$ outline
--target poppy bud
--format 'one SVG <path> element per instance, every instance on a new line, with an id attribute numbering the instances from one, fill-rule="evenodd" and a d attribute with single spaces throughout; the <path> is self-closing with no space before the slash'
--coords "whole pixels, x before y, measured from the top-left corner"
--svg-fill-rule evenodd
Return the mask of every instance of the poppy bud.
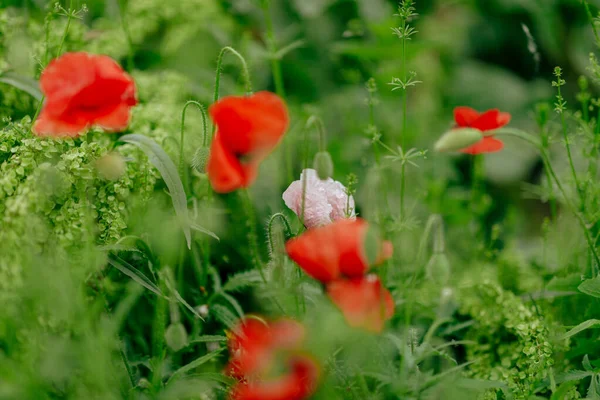
<path id="1" fill-rule="evenodd" d="M 453 129 L 447 132 L 436 142 L 434 147 L 435 151 L 440 152 L 458 151 L 469 147 L 479 142 L 483 139 L 483 135 L 480 130 L 469 128 L 460 128 L 456 129 Z"/>
<path id="2" fill-rule="evenodd" d="M 183 324 L 179 323 L 170 324 L 165 333 L 165 340 L 168 347 L 172 350 L 176 352 L 184 348 L 188 343 L 188 336 L 185 328 Z"/>
<path id="3" fill-rule="evenodd" d="M 112 181 L 118 180 L 125 173 L 126 167 L 126 163 L 124 159 L 120 154 L 116 153 L 107 153 L 96 161 L 96 168 L 100 176 L 104 179 Z"/>
<path id="4" fill-rule="evenodd" d="M 331 177 L 332 177 L 334 168 L 332 159 L 330 154 L 325 151 L 321 151 L 323 152 L 319 152 L 315 155 L 314 162 L 314 168 L 317 172 L 317 174 L 320 180 L 326 180 Z"/>
<path id="5" fill-rule="evenodd" d="M 439 253 L 434 253 L 430 259 L 426 267 L 426 274 L 428 278 L 435 283 L 441 285 L 446 285 L 450 277 L 450 264 L 448 259 L 444 251 Z"/>
<path id="6" fill-rule="evenodd" d="M 199 147 L 196 151 L 193 157 L 192 162 L 192 167 L 196 170 L 201 173 L 206 173 L 206 167 L 210 153 L 209 148 L 205 147 Z"/>

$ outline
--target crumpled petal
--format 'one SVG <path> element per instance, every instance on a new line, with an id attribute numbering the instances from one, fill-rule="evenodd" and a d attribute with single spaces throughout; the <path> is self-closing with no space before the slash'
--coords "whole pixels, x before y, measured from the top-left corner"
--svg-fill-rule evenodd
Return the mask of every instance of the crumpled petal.
<path id="1" fill-rule="evenodd" d="M 504 146 L 503 142 L 490 136 L 486 136 L 479 142 L 465 149 L 461 150 L 461 152 L 474 155 L 486 153 L 492 153 L 497 152 L 502 150 Z"/>
<path id="2" fill-rule="evenodd" d="M 346 218 L 347 207 L 349 206 L 350 212 L 350 219 L 355 219 L 355 203 L 352 195 L 348 201 L 346 189 L 341 183 L 330 178 L 324 181 L 319 179 L 317 173 L 314 169 L 305 169 L 301 175 L 300 180 L 293 182 L 283 194 L 283 199 L 287 207 L 291 209 L 303 221 L 305 226 L 309 229 L 325 225 L 338 220 Z M 302 206 L 303 182 L 306 177 L 306 194 L 304 204 L 304 218 L 302 218 Z"/>

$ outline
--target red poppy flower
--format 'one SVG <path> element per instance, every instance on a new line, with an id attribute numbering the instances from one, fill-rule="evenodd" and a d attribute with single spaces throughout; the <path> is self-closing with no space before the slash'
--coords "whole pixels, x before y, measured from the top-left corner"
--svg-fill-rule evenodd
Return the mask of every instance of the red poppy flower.
<path id="1" fill-rule="evenodd" d="M 365 274 L 369 268 L 369 263 L 366 253 L 366 243 L 368 228 L 368 224 L 365 220 L 358 218 L 354 220 L 340 220 L 324 226 L 308 230 L 299 237 L 289 240 L 286 244 L 287 253 L 308 275 L 324 283 L 337 279 L 343 275 L 347 277 L 359 277 Z M 380 242 L 379 256 L 375 263 L 379 263 L 392 256 L 393 249 L 390 242 Z"/>
<path id="2" fill-rule="evenodd" d="M 382 286 L 380 280 L 376 275 L 371 274 L 364 277 L 338 280 L 332 282 L 327 285 L 327 292 L 332 301 L 342 312 L 349 325 L 354 327 L 363 328 L 375 332 L 382 332 L 385 322 L 393 316 L 395 307 L 393 299 L 388 290 Z"/>
<path id="3" fill-rule="evenodd" d="M 287 129 L 289 122 L 288 112 L 285 103 L 275 94 L 268 92 L 260 92 L 251 96 L 245 97 L 227 97 L 214 104 L 209 110 L 212 118 L 217 127 L 217 133 L 213 141 L 207 167 L 207 173 L 214 190 L 220 193 L 225 193 L 250 186 L 256 178 L 260 162 L 276 147 Z"/>
<path id="4" fill-rule="evenodd" d="M 305 334 L 303 326 L 292 320 L 282 320 L 269 323 L 255 319 L 247 319 L 241 323 L 231 335 L 228 343 L 231 355 L 231 359 L 226 369 L 227 374 L 239 380 L 230 393 L 230 400 L 301 400 L 307 398 L 314 392 L 319 373 L 318 365 L 312 358 L 299 352 Z M 266 376 L 273 368 L 274 361 L 282 355 L 287 356 L 284 360 L 290 371 L 280 376 L 270 377 Z"/>
<path id="5" fill-rule="evenodd" d="M 511 119 L 511 115 L 500 111 L 496 109 L 489 110 L 483 113 L 480 113 L 469 107 L 457 107 L 454 111 L 454 116 L 457 127 L 466 128 L 471 128 L 476 129 L 482 132 L 489 132 L 500 128 L 508 124 Z M 484 135 L 481 141 L 473 145 L 461 150 L 463 153 L 472 154 L 490 153 L 502 150 L 504 146 L 503 142 L 493 137 L 493 135 Z"/>
<path id="6" fill-rule="evenodd" d="M 262 370 L 271 363 L 277 350 L 298 348 L 302 342 L 305 335 L 303 326 L 293 320 L 282 320 L 269 323 L 256 319 L 248 318 L 237 326 L 236 331 L 231 333 L 228 344 L 231 356 L 230 364 L 225 369 L 230 376 L 240 377 L 248 376 Z"/>
<path id="7" fill-rule="evenodd" d="M 230 400 L 301 400 L 309 398 L 315 391 L 315 385 L 318 380 L 319 370 L 316 363 L 310 357 L 304 356 L 296 356 L 289 361 L 290 371 L 287 375 L 271 380 L 262 380 L 250 382 L 240 382 L 233 388 L 230 396 Z"/>
<path id="8" fill-rule="evenodd" d="M 67 53 L 51 62 L 43 72 L 40 79 L 41 89 L 46 97 L 46 101 L 32 130 L 39 136 L 77 137 L 93 126 L 98 126 L 108 131 L 120 131 L 126 128 L 129 122 L 131 107 L 137 104 L 135 84 L 132 78 L 113 60 L 107 56 L 78 52 Z"/>

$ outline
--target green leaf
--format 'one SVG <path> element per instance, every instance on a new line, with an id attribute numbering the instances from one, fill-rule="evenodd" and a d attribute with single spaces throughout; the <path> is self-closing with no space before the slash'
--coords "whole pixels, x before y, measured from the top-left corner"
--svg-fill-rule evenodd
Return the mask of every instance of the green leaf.
<path id="1" fill-rule="evenodd" d="M 508 386 L 504 382 L 496 381 L 490 381 L 464 378 L 457 381 L 457 386 L 467 389 L 482 390 L 497 389 L 501 389 L 504 393 L 506 399 L 512 399 L 513 397 Z"/>
<path id="2" fill-rule="evenodd" d="M 142 273 L 134 267 L 125 261 L 116 256 L 112 255 L 108 257 L 108 263 L 147 289 L 159 296 L 164 297 L 164 296 L 158 287 L 152 282 Z"/>
<path id="3" fill-rule="evenodd" d="M 217 304 L 212 307 L 212 313 L 216 319 L 224 325 L 230 330 L 234 330 L 237 324 L 238 319 L 233 312 L 226 307 L 219 304 Z"/>
<path id="4" fill-rule="evenodd" d="M 227 337 L 226 336 L 218 335 L 204 335 L 192 339 L 188 342 L 191 344 L 196 343 L 219 342 L 223 342 L 227 341 Z"/>
<path id="5" fill-rule="evenodd" d="M 569 292 L 573 291 L 577 291 L 578 287 L 582 282 L 581 278 L 581 274 L 576 273 L 563 277 L 555 277 L 551 279 L 546 288 L 546 290 L 553 291 Z"/>
<path id="6" fill-rule="evenodd" d="M 560 337 L 560 341 L 571 337 L 587 329 L 598 327 L 600 327 L 600 320 L 594 319 L 590 319 L 578 325 Z"/>
<path id="7" fill-rule="evenodd" d="M 143 135 L 137 134 L 130 134 L 122 136 L 119 140 L 137 146 L 148 156 L 150 161 L 159 171 L 169 190 L 175 211 L 180 220 L 188 247 L 191 248 L 191 230 L 187 205 L 187 199 L 184 187 L 175 165 L 166 152 L 153 140 Z"/>
<path id="8" fill-rule="evenodd" d="M 551 400 L 563 400 L 565 399 L 567 394 L 571 389 L 573 386 L 577 385 L 577 381 L 566 381 L 558 387 L 558 388 L 552 395 L 550 399 Z"/>
<path id="9" fill-rule="evenodd" d="M 239 273 L 231 277 L 223 287 L 224 292 L 238 292 L 245 289 L 249 287 L 255 286 L 262 283 L 262 278 L 258 270 L 253 270 L 245 272 Z"/>
<path id="10" fill-rule="evenodd" d="M 575 381 L 579 381 L 592 375 L 592 373 L 587 371 L 575 370 L 564 373 L 556 375 L 556 382 L 560 384 L 566 382 Z"/>
<path id="11" fill-rule="evenodd" d="M 219 241 L 220 241 L 220 238 L 213 232 L 203 227 L 193 223 L 190 223 L 190 228 L 194 230 L 208 235 L 214 238 Z"/>
<path id="12" fill-rule="evenodd" d="M 225 349 L 218 349 L 199 358 L 180 368 L 174 372 L 168 380 L 167 384 L 177 377 L 184 374 L 189 371 L 199 367 L 204 364 L 210 361 L 220 355 L 220 353 Z"/>
<path id="13" fill-rule="evenodd" d="M 596 277 L 596 278 L 583 281 L 578 287 L 579 291 L 588 295 L 598 298 L 600 298 L 600 276 Z"/>
<path id="14" fill-rule="evenodd" d="M 37 100 L 41 101 L 43 99 L 43 95 L 39 88 L 38 82 L 31 78 L 10 72 L 7 72 L 0 75 L 0 82 L 7 84 L 25 92 L 29 94 Z"/>

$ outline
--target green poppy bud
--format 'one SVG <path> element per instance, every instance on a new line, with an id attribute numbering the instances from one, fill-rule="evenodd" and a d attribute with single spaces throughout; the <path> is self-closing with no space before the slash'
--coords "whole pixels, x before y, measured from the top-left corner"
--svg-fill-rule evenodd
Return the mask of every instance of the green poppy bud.
<path id="1" fill-rule="evenodd" d="M 96 161 L 96 168 L 100 176 L 104 179 L 112 181 L 118 180 L 122 176 L 123 176 L 126 170 L 126 163 L 124 158 L 120 154 L 116 153 L 107 153 Z"/>
<path id="2" fill-rule="evenodd" d="M 468 128 L 460 128 L 456 129 L 453 129 L 447 132 L 436 142 L 434 147 L 436 152 L 444 152 L 459 151 L 477 143 L 483 139 L 483 135 L 482 132 L 476 129 Z"/>
<path id="3" fill-rule="evenodd" d="M 192 167 L 201 173 L 205 173 L 206 167 L 210 153 L 209 148 L 205 147 L 199 147 L 196 151 L 193 157 L 192 162 Z"/>
<path id="4" fill-rule="evenodd" d="M 426 267 L 426 274 L 428 279 L 440 285 L 446 285 L 449 280 L 450 276 L 450 263 L 445 253 L 442 252 L 438 253 L 434 253 L 430 259 Z"/>
<path id="5" fill-rule="evenodd" d="M 171 350 L 176 352 L 184 348 L 188 343 L 188 336 L 185 328 L 183 324 L 179 323 L 170 324 L 165 333 L 165 340 L 167 345 Z"/>
<path id="6" fill-rule="evenodd" d="M 328 152 L 324 151 L 323 152 L 319 152 L 315 155 L 314 162 L 314 168 L 317 172 L 319 179 L 324 180 L 332 177 L 334 168 L 333 163 L 331 156 Z"/>

